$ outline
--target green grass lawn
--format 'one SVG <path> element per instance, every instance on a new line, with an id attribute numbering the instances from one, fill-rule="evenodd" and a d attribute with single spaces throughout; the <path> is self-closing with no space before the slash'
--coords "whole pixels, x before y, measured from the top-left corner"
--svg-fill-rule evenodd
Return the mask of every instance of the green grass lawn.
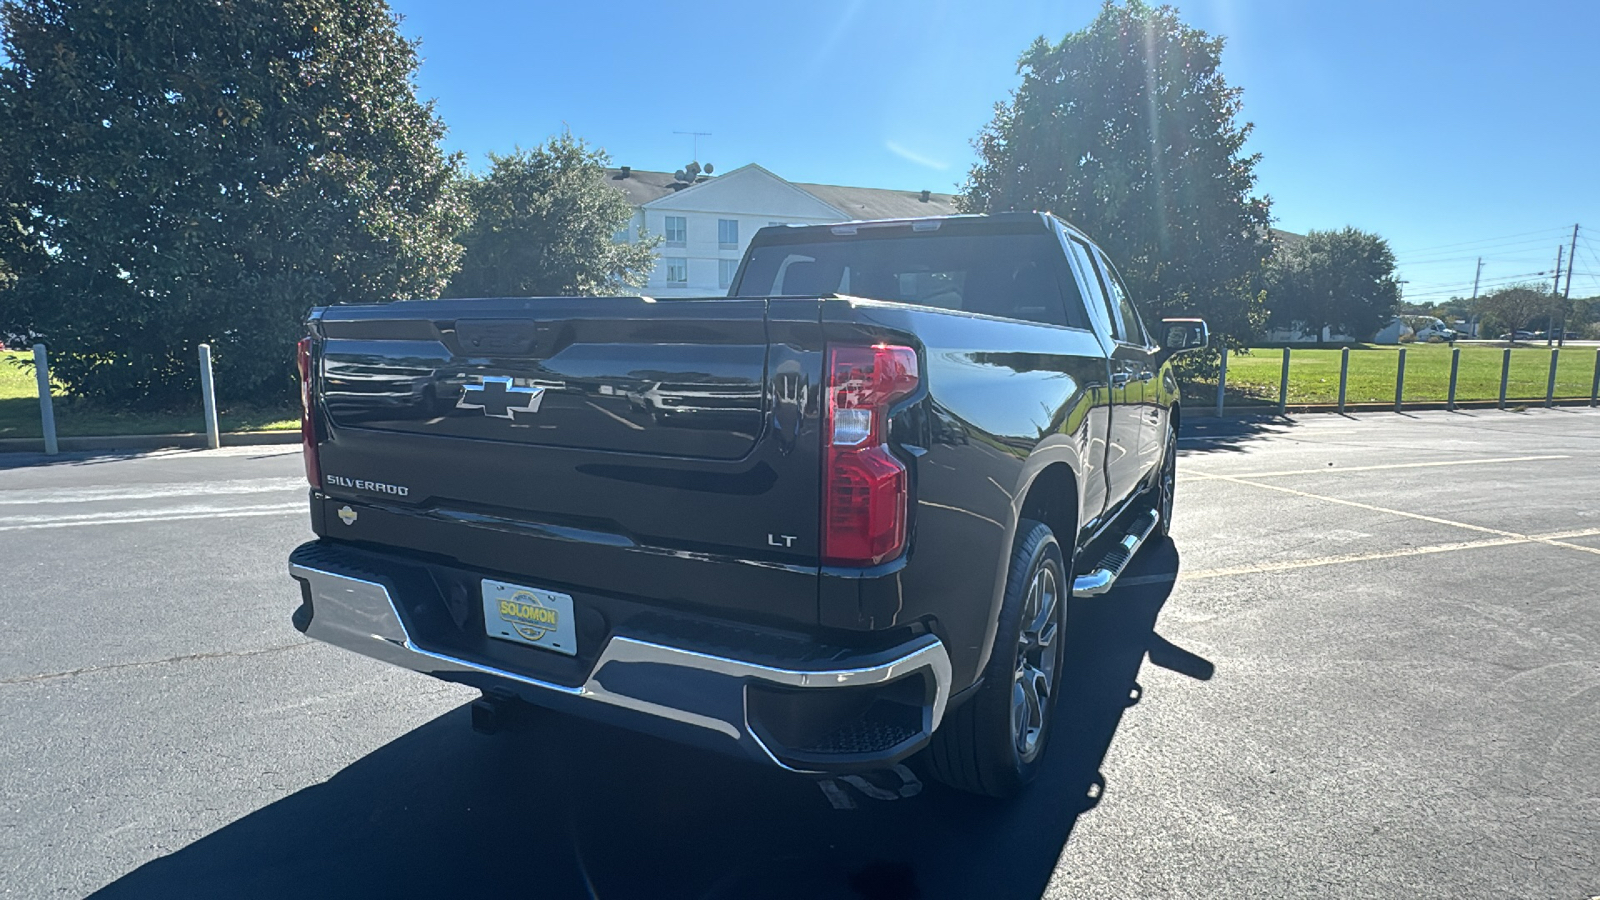
<path id="1" fill-rule="evenodd" d="M 198 409 L 190 412 L 134 413 L 104 409 L 63 396 L 61 385 L 55 384 L 52 389 L 57 432 L 61 437 L 124 434 L 157 434 L 203 432 L 205 427 L 203 413 Z M 31 361 L 31 353 L 0 351 L 0 438 L 36 438 L 43 435 L 36 382 L 32 368 L 16 365 L 19 360 Z M 299 428 L 298 410 L 292 409 L 232 408 L 219 411 L 219 423 L 222 431 L 279 430 Z"/>
<path id="2" fill-rule="evenodd" d="M 1283 350 L 1272 347 L 1230 356 L 1228 367 L 1228 405 L 1274 405 L 1278 400 Z M 1338 403 L 1340 349 L 1294 348 L 1291 353 L 1288 405 Z M 1362 345 L 1351 349 L 1346 403 L 1393 403 L 1399 347 Z M 1447 399 L 1452 348 L 1443 344 L 1417 344 L 1406 347 L 1405 402 L 1440 402 Z M 1456 398 L 1461 401 L 1497 399 L 1504 348 L 1496 346 L 1462 346 Z M 1507 390 L 1508 401 L 1542 401 L 1545 396 L 1550 354 L 1543 346 L 1512 349 Z M 1596 348 L 1591 346 L 1565 348 L 1558 357 L 1556 398 L 1589 398 L 1596 361 Z M 1195 383 L 1192 393 L 1206 403 L 1215 402 L 1215 381 L 1208 385 Z"/>

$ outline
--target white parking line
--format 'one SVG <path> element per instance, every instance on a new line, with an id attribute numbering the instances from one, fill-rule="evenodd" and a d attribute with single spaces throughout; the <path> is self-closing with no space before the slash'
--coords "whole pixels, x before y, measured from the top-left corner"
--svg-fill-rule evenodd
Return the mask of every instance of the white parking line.
<path id="1" fill-rule="evenodd" d="M 585 401 L 587 405 L 625 426 L 634 430 L 644 430 L 643 426 L 628 420 L 590 401 Z"/>
<path id="2" fill-rule="evenodd" d="M 229 508 L 183 507 L 164 511 L 144 510 L 65 516 L 17 516 L 0 518 L 0 531 L 30 530 L 95 525 L 129 524 L 200 519 L 283 515 L 293 513 L 306 513 L 307 507 L 305 502 Z"/>
<path id="3" fill-rule="evenodd" d="M 1537 542 L 1600 555 L 1600 549 L 1576 544 L 1567 543 L 1555 537 L 1532 536 L 1512 531 L 1470 524 L 1417 513 L 1316 494 L 1276 485 L 1262 483 L 1235 476 L 1217 476 L 1217 479 L 1346 506 L 1377 512 L 1514 539 L 1517 542 Z"/>
<path id="4" fill-rule="evenodd" d="M 1594 549 L 1575 545 L 1564 544 L 1561 539 L 1600 536 L 1600 528 L 1537 535 L 1497 537 L 1480 540 L 1401 548 L 1393 550 L 1346 554 L 1176 573 L 1170 572 L 1151 574 L 1119 579 L 1116 583 L 1117 587 L 1167 583 L 1177 580 L 1190 581 L 1235 576 L 1270 573 L 1348 563 L 1367 562 L 1472 549 L 1542 543 L 1585 550 Z"/>
<path id="5" fill-rule="evenodd" d="M 303 477 L 241 479 L 205 482 L 183 482 L 163 484 L 149 484 L 135 487 L 115 486 L 95 486 L 72 488 L 36 488 L 0 490 L 0 505 L 25 505 L 151 499 L 176 496 L 194 499 L 219 495 L 303 491 L 308 487 Z"/>
<path id="6" fill-rule="evenodd" d="M 1318 474 L 1329 474 L 1385 470 L 1465 466 L 1570 459 L 1570 455 L 1536 455 L 1531 456 L 1445 461 L 1439 461 L 1347 467 L 1342 467 L 1331 465 L 1321 468 L 1260 472 L 1216 474 L 1201 472 L 1186 473 L 1189 478 L 1200 480 L 1240 478 L 1258 478 Z"/>

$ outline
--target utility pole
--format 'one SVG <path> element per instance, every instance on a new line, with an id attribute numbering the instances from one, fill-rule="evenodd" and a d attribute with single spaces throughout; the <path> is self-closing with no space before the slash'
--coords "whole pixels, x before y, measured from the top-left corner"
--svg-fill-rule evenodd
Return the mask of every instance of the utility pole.
<path id="1" fill-rule="evenodd" d="M 1478 323 L 1479 317 L 1477 313 L 1475 301 L 1478 296 L 1483 260 L 1481 256 L 1477 260 L 1475 272 L 1472 300 L 1468 308 L 1468 322 L 1471 328 L 1469 337 L 1478 338 Z"/>
<path id="2" fill-rule="evenodd" d="M 1552 300 L 1559 294 L 1564 253 L 1566 248 L 1558 244 L 1558 255 L 1554 275 L 1552 294 Z M 1552 346 L 1554 339 L 1554 317 L 1552 309 L 1547 317 L 1547 347 Z"/>
<path id="3" fill-rule="evenodd" d="M 1573 264 L 1575 260 L 1575 249 L 1580 225 L 1575 222 L 1570 248 L 1567 255 L 1567 275 L 1562 297 L 1563 301 L 1562 311 L 1561 330 L 1558 346 L 1564 346 L 1564 338 L 1566 330 L 1566 317 L 1570 310 L 1570 292 Z"/>

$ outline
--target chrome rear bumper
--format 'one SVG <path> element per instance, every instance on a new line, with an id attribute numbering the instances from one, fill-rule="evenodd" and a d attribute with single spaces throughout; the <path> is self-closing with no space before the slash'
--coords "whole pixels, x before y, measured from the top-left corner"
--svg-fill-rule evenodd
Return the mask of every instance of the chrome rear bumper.
<path id="1" fill-rule="evenodd" d="M 873 755 L 841 753 L 836 762 L 825 752 L 783 746 L 773 733 L 753 712 L 752 691 L 800 692 L 801 697 L 886 686 L 920 677 L 919 726 L 901 728 L 908 737 L 880 750 L 885 766 L 922 748 L 941 721 L 950 695 L 951 668 L 944 645 L 933 635 L 920 636 L 886 653 L 876 653 L 858 660 L 832 660 L 826 668 L 786 667 L 661 643 L 619 633 L 610 636 L 586 679 L 578 686 L 559 684 L 419 646 L 407 631 L 388 588 L 377 581 L 290 561 L 290 575 L 303 583 L 309 615 L 295 620 L 307 636 L 392 664 L 443 679 L 483 687 L 503 687 L 533 703 L 587 716 L 602 709 L 623 710 L 654 720 L 685 726 L 727 739 L 752 758 L 795 771 L 839 771 L 872 767 Z M 618 723 L 653 730 L 637 718 L 624 718 Z"/>

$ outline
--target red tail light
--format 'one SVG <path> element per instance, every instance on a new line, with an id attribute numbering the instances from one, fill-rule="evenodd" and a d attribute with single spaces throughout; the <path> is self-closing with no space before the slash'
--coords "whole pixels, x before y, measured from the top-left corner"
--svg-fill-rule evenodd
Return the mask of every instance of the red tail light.
<path id="1" fill-rule="evenodd" d="M 297 344 L 297 364 L 301 385 L 302 414 L 301 427 L 302 447 L 306 476 L 311 486 L 321 488 L 321 474 L 313 416 L 312 351 L 312 337 L 304 337 Z"/>
<path id="2" fill-rule="evenodd" d="M 880 344 L 875 346 L 837 346 L 829 348 L 822 556 L 825 565 L 866 566 L 878 564 L 897 555 L 905 542 L 908 488 L 906 467 L 887 449 L 888 409 L 893 403 L 914 391 L 918 383 L 918 360 L 913 348 Z"/>

